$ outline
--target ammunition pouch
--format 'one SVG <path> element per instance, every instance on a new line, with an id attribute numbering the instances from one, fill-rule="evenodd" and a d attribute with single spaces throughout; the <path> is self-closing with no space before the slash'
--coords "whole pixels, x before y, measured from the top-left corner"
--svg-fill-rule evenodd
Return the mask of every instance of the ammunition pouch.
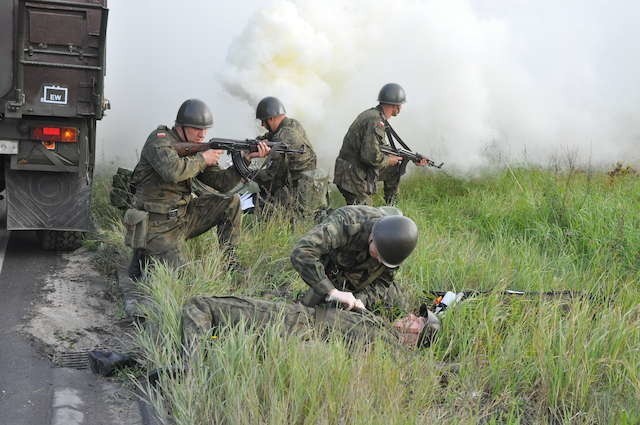
<path id="1" fill-rule="evenodd" d="M 134 192 L 131 180 L 133 173 L 132 171 L 124 168 L 119 168 L 112 178 L 112 187 L 110 193 L 110 202 L 112 206 L 121 209 L 127 209 L 133 207 L 133 194 Z"/>
<path id="2" fill-rule="evenodd" d="M 148 230 L 149 220 L 149 213 L 145 211 L 134 209 L 128 209 L 124 216 L 123 222 L 126 228 L 125 239 L 125 245 L 134 249 L 145 248 Z"/>

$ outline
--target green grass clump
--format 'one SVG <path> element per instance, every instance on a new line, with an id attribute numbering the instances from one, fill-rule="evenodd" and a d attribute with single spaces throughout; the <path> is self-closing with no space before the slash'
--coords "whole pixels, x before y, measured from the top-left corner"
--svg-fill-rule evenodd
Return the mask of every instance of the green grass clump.
<path id="1" fill-rule="evenodd" d="M 640 285 L 640 214 L 640 181 L 634 173 L 556 172 L 528 168 L 514 168 L 473 178 L 458 178 L 439 173 L 416 173 L 403 179 L 398 206 L 419 225 L 420 237 L 417 249 L 396 274 L 412 305 L 418 306 L 430 290 L 482 289 L 494 292 L 464 301 L 443 315 L 442 332 L 431 348 L 412 353 L 380 344 L 368 349 L 348 347 L 338 338 L 325 343 L 293 337 L 282 337 L 277 325 L 258 332 L 245 326 L 223 330 L 218 337 L 184 356 L 180 342 L 180 308 L 190 296 L 240 294 L 293 301 L 306 287 L 289 265 L 289 253 L 297 238 L 313 225 L 312 221 L 291 222 L 285 213 L 277 212 L 268 220 L 245 216 L 238 255 L 247 269 L 244 274 L 227 273 L 213 231 L 187 243 L 188 264 L 177 271 L 158 266 L 144 287 L 151 301 L 146 326 L 136 337 L 149 368 L 180 364 L 187 358 L 191 368 L 182 376 L 162 376 L 160 390 L 146 389 L 147 395 L 160 411 L 170 411 L 177 424 L 227 423 L 366 424 L 446 423 L 451 424 L 632 424 L 640 422 Z M 121 262 L 129 255 L 122 245 L 122 228 L 115 213 L 101 205 L 100 230 L 93 243 L 99 253 Z M 520 297 L 499 295 L 505 289 L 540 291 L 570 289 L 579 293 L 573 297 Z M 441 382 L 443 364 L 459 364 L 459 371 Z M 104 199 L 100 185 L 95 199 Z"/>

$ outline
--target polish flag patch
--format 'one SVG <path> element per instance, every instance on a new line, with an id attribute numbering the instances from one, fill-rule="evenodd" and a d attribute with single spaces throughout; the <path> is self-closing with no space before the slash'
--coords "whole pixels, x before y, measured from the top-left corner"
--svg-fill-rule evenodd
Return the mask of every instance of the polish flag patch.
<path id="1" fill-rule="evenodd" d="M 166 137 L 166 133 L 163 132 L 159 132 L 155 135 L 158 137 Z"/>

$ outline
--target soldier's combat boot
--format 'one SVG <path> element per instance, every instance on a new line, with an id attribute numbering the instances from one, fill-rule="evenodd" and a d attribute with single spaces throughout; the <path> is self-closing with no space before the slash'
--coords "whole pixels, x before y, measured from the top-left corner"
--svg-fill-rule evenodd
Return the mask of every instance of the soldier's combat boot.
<path id="1" fill-rule="evenodd" d="M 392 194 L 385 193 L 384 195 L 385 205 L 396 205 L 397 195 L 396 193 L 390 193 Z"/>
<path id="2" fill-rule="evenodd" d="M 137 281 L 143 279 L 143 270 L 145 259 L 145 249 L 134 249 L 133 255 L 130 263 L 128 267 L 128 275 L 132 280 Z"/>
<path id="3" fill-rule="evenodd" d="M 227 262 L 227 270 L 232 273 L 243 274 L 247 271 L 241 264 L 238 258 L 236 253 L 235 248 L 227 248 L 225 251 L 225 255 Z"/>
<path id="4" fill-rule="evenodd" d="M 246 271 L 242 265 L 241 264 L 236 255 L 229 255 L 227 261 L 227 269 L 229 272 L 242 274 Z"/>

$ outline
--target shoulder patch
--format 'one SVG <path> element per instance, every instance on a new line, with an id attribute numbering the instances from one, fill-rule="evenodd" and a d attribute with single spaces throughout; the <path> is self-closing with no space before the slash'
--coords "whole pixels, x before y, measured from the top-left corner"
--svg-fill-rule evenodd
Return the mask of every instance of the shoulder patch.
<path id="1" fill-rule="evenodd" d="M 161 138 L 166 137 L 166 133 L 164 132 L 157 132 L 156 135 L 156 137 L 160 137 Z"/>
<path id="2" fill-rule="evenodd" d="M 384 122 L 382 121 L 378 121 L 375 123 L 376 127 L 379 127 L 384 128 Z"/>

